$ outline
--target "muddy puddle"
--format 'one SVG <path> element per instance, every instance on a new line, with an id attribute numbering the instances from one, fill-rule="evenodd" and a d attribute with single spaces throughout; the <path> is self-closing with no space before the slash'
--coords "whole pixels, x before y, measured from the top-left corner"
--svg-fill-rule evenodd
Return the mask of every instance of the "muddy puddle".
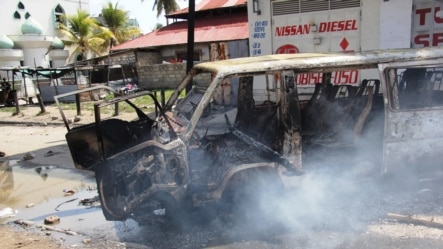
<path id="1" fill-rule="evenodd" d="M 138 224 L 130 220 L 124 222 L 111 222 L 104 219 L 98 198 L 95 180 L 92 175 L 75 170 L 48 165 L 30 167 L 21 165 L 19 161 L 0 161 L 0 224 L 11 223 L 18 220 L 29 221 L 38 232 L 44 224 L 45 217 L 56 216 L 60 218 L 60 222 L 50 226 L 62 231 L 73 231 L 76 235 L 71 235 L 61 232 L 51 232 L 51 236 L 62 241 L 69 246 L 82 244 L 82 239 L 98 237 L 105 240 L 118 241 L 129 236 L 137 234 L 138 230 Z"/>
<path id="2" fill-rule="evenodd" d="M 82 174 L 78 171 L 62 168 L 56 166 L 46 165 L 30 167 L 20 165 L 18 161 L 13 160 L 11 161 L 4 161 L 0 162 L 0 182 L 1 186 L 0 199 L 0 209 L 7 207 L 18 209 L 24 208 L 28 205 L 37 204 L 48 201 L 52 198 L 57 198 L 64 197 L 70 194 L 86 189 L 95 187 L 95 179 L 88 175 Z"/>

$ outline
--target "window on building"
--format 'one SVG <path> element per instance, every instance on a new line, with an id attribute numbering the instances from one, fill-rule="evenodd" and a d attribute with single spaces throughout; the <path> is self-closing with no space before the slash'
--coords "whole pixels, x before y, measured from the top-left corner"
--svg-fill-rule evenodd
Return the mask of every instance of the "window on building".
<path id="1" fill-rule="evenodd" d="M 14 19 L 21 19 L 21 16 L 19 12 L 17 11 L 15 11 L 13 15 Z"/>
<path id="2" fill-rule="evenodd" d="M 176 61 L 178 62 L 182 62 L 187 60 L 187 52 L 177 52 L 176 55 Z M 194 51 L 194 56 L 193 54 L 194 61 L 201 61 L 201 51 Z"/>
<path id="3" fill-rule="evenodd" d="M 25 19 L 27 19 L 31 16 L 29 12 L 26 12 L 25 15 Z"/>
<path id="4" fill-rule="evenodd" d="M 55 8 L 54 11 L 54 23 L 55 29 L 58 29 L 61 23 L 62 24 L 66 24 L 64 16 L 65 16 L 65 12 L 63 8 L 59 3 Z"/>
<path id="5" fill-rule="evenodd" d="M 17 9 L 24 10 L 25 8 L 25 7 L 23 3 L 21 2 L 19 2 L 17 6 L 19 8 Z"/>

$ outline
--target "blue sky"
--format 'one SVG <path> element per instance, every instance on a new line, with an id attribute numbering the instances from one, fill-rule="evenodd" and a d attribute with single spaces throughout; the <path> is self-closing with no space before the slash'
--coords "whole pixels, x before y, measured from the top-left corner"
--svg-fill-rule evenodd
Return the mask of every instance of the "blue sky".
<path id="1" fill-rule="evenodd" d="M 163 14 L 157 18 L 157 14 L 156 10 L 152 11 L 154 0 L 144 0 L 143 2 L 140 0 L 124 0 L 119 1 L 115 0 L 111 0 L 112 3 L 118 3 L 118 7 L 129 12 L 130 18 L 136 18 L 140 24 L 140 28 L 143 33 L 148 33 L 152 31 L 156 23 L 161 23 L 166 26 L 166 20 Z M 90 8 L 89 13 L 93 16 L 98 16 L 104 6 L 106 6 L 109 0 L 90 0 Z M 183 8 L 188 7 L 188 0 L 176 0 L 179 5 Z M 200 0 L 196 0 L 197 4 Z"/>

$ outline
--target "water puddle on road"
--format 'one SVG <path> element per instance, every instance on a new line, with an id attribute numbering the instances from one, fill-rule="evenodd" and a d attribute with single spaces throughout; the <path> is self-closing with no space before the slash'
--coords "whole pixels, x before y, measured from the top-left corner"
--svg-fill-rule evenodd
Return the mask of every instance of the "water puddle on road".
<path id="1" fill-rule="evenodd" d="M 53 198 L 59 198 L 68 196 L 86 189 L 95 188 L 96 184 L 94 178 L 87 174 L 75 170 L 67 169 L 49 165 L 30 167 L 20 165 L 17 161 L 12 160 L 10 161 L 0 161 L 0 209 L 6 208 L 21 209 L 27 206 L 48 201 Z"/>
<path id="2" fill-rule="evenodd" d="M 121 222 L 106 221 L 101 209 L 94 177 L 88 172 L 48 165 L 24 166 L 19 161 L 10 161 L 0 161 L 0 224 L 5 224 L 14 221 L 28 221 L 34 223 L 34 228 L 44 225 L 45 218 L 52 216 L 59 216 L 60 222 L 51 226 L 62 231 L 72 231 L 79 236 L 74 236 L 60 232 L 55 232 L 51 235 L 56 239 L 61 239 L 67 245 L 79 245 L 84 237 L 93 237 L 105 240 L 119 241 L 123 239 L 135 240 L 140 237 L 138 224 L 132 220 Z M 11 215 L 2 216 L 3 211 L 12 210 Z"/>

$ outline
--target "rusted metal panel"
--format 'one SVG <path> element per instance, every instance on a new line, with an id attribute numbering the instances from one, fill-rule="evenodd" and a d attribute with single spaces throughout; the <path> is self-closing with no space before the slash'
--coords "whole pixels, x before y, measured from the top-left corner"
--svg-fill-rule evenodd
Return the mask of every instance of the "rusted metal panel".
<path id="1" fill-rule="evenodd" d="M 221 105 L 230 105 L 231 101 L 231 84 L 229 79 L 225 79 L 223 83 L 219 85 L 214 94 L 213 99 L 214 97 L 214 102 Z M 228 59 L 228 54 L 229 54 L 227 42 L 213 42 L 211 43 L 210 44 L 210 57 L 209 55 L 210 61 L 212 61 L 224 60 Z"/>
<path id="2" fill-rule="evenodd" d="M 310 53 L 288 54 L 279 54 L 255 57 L 240 58 L 231 60 L 202 63 L 196 65 L 195 69 L 200 70 L 207 70 L 215 72 L 219 72 L 219 76 L 231 74 L 260 72 L 297 69 L 302 70 L 320 72 L 326 72 L 335 71 L 344 68 L 350 69 L 355 68 L 363 69 L 366 68 L 377 68 L 377 64 L 393 62 L 403 62 L 414 61 L 423 59 L 427 60 L 434 59 L 438 59 L 443 57 L 443 47 L 435 47 L 437 48 L 405 49 L 379 50 L 350 53 Z"/>
<path id="3" fill-rule="evenodd" d="M 228 59 L 228 53 L 229 53 L 228 49 L 227 42 L 214 42 L 210 43 L 210 57 L 209 55 L 210 61 L 212 61 L 224 60 Z"/>

